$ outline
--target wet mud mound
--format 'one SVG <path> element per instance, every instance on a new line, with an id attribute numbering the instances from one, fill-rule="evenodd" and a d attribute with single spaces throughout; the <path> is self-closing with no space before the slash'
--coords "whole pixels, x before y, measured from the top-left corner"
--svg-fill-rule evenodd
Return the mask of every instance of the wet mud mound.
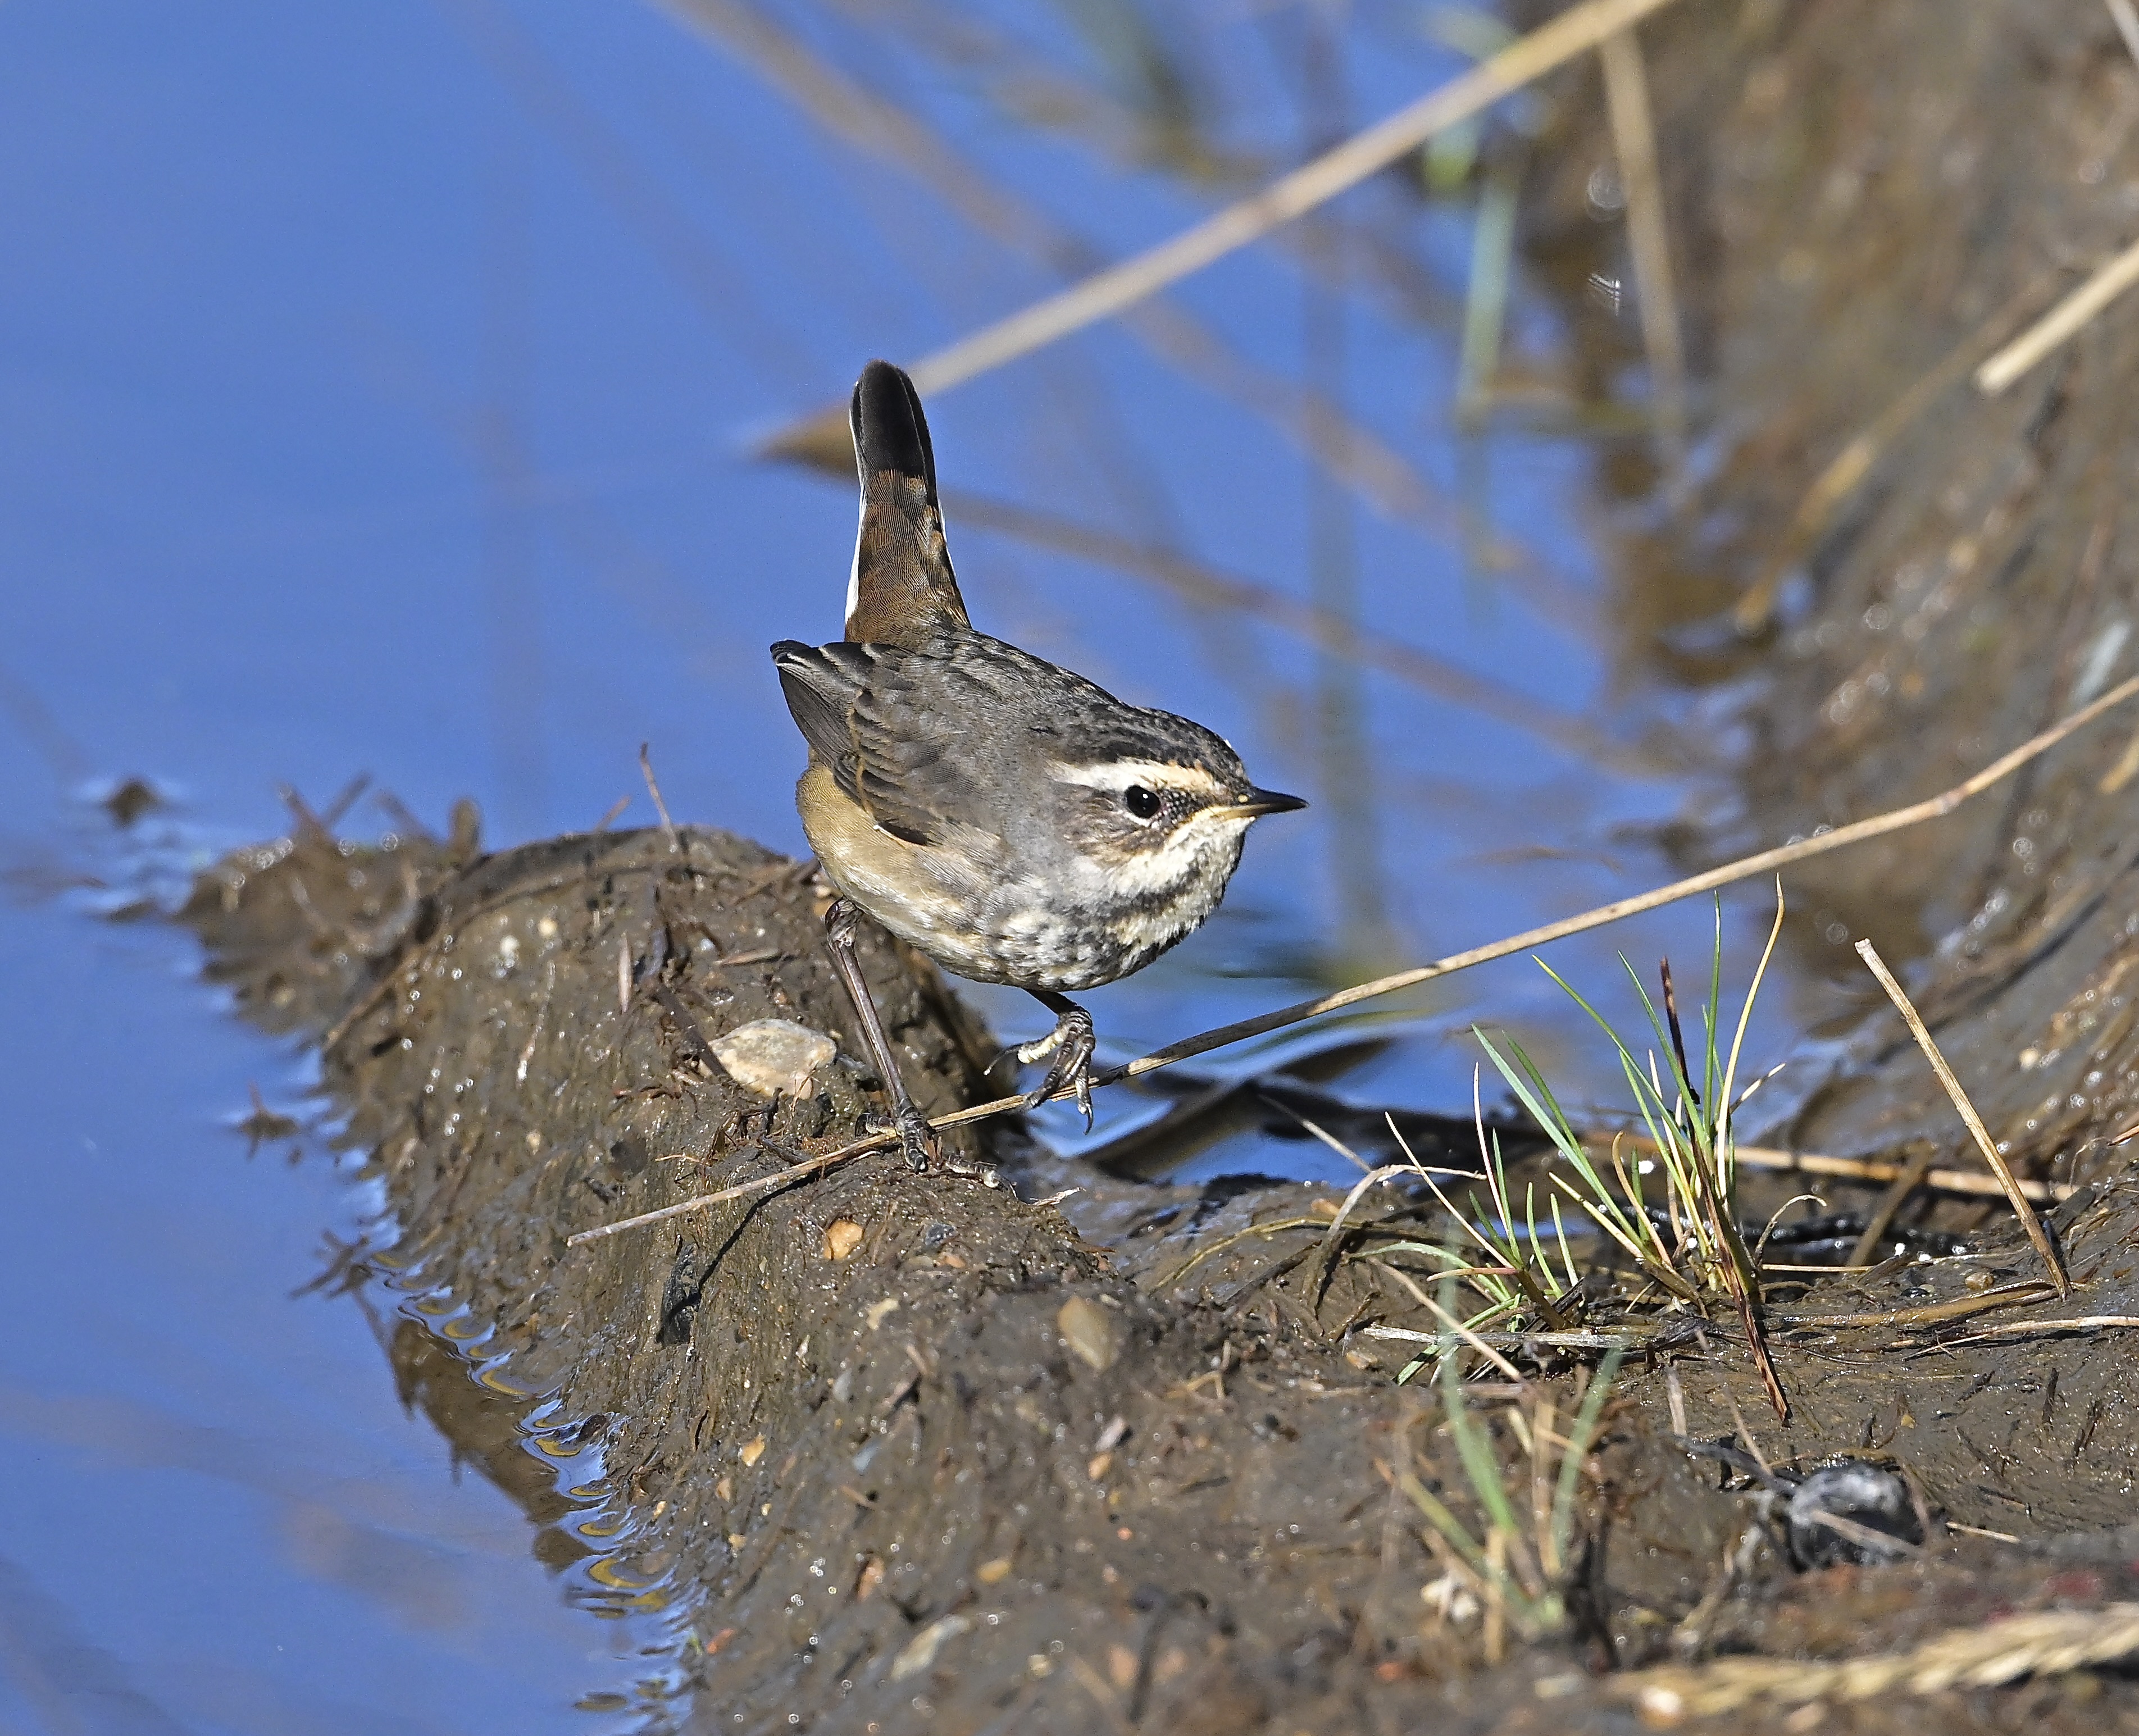
<path id="1" fill-rule="evenodd" d="M 360 848 L 304 829 L 204 877 L 190 907 L 218 976 L 263 1024 L 320 1036 L 328 1097 L 392 1202 L 376 1246 L 352 1251 L 415 1298 L 392 1350 L 405 1391 L 542 1525 L 538 1551 L 601 1549 L 600 1582 L 688 1607 L 698 1723 L 709 1729 L 1199 1730 L 1358 1727 L 1611 1727 L 1628 1717 L 1624 1669 L 1713 1650 L 1857 1651 L 1907 1644 L 2003 1609 L 2103 1609 L 2136 1592 L 2112 1532 L 2069 1563 L 1938 1529 L 1940 1517 L 2031 1538 L 2110 1522 L 2131 1486 L 2125 1381 L 2087 1345 L 1954 1340 L 1936 1301 L 1959 1301 L 1970 1324 L 2041 1316 L 2024 1245 L 2008 1240 L 1976 1262 L 1866 1275 L 1775 1321 L 1778 1362 L 1798 1406 L 1790 1427 L 1754 1425 L 1772 1460 L 1809 1466 L 1838 1453 L 1906 1469 L 1937 1559 L 1796 1572 L 1786 1504 L 1664 1435 L 1741 1436 L 1760 1386 L 1726 1331 L 1688 1338 L 1621 1372 L 1581 1484 L 1565 1569 L 1574 1616 L 1543 1646 L 1481 1617 L 1420 1515 L 1419 1490 L 1473 1517 L 1478 1504 L 1437 1387 L 1392 1383 L 1403 1356 L 1366 1328 L 1434 1328 L 1417 1284 L 1377 1254 L 1433 1220 L 1432 1199 L 1384 1199 L 1332 1242 L 1330 1204 L 1307 1188 L 1186 1188 L 1106 1179 L 1004 1133 L 924 1177 L 881 1152 L 800 1184 L 573 1249 L 567 1236 L 854 1139 L 870 1088 L 820 941 L 823 892 L 806 868 L 705 831 L 570 839 L 491 858 L 416 838 Z M 866 957 L 914 1083 L 932 1109 L 984 1094 L 988 1042 L 917 961 L 882 943 Z M 1525 1381 L 1474 1383 L 1463 1403 L 1510 1486 L 1530 1494 L 1537 1442 L 1569 1427 L 1588 1369 L 1534 1346 Z M 2139 1308 L 2127 1254 L 2138 1196 L 2110 1187 L 2069 1201 L 2061 1228 L 2091 1309 Z M 830 1039 L 833 1057 L 771 1097 L 737 1082 L 718 1055 L 768 1019 Z M 622 1523 L 591 1546 L 528 1464 L 596 1447 Z M 1895 1377 L 1896 1323 L 1914 1308 L 1931 1362 Z M 477 1391 L 540 1401 L 516 1430 Z"/>

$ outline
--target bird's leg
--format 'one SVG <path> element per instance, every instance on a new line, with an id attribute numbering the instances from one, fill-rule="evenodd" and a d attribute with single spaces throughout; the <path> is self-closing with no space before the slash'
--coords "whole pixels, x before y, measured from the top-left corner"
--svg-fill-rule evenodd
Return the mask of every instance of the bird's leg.
<path id="1" fill-rule="evenodd" d="M 1027 991 L 1057 1017 L 1056 1026 L 1046 1036 L 1020 1046 L 1015 1052 L 1020 1063 L 1033 1064 L 1051 1054 L 1055 1057 L 1041 1084 L 1027 1096 L 1027 1108 L 1035 1108 L 1066 1085 L 1074 1088 L 1076 1101 L 1085 1118 L 1089 1132 L 1091 1123 L 1091 1063 L 1096 1048 L 1092 1018 L 1084 1009 L 1059 993 L 1029 988 Z"/>
<path id="2" fill-rule="evenodd" d="M 935 1134 L 905 1088 L 884 1029 L 859 962 L 854 941 L 861 912 L 843 897 L 835 900 L 825 917 L 828 946 L 835 969 L 854 1002 L 867 1046 L 891 1101 L 893 1122 L 908 1164 L 917 1171 L 925 1171 L 936 1148 Z"/>

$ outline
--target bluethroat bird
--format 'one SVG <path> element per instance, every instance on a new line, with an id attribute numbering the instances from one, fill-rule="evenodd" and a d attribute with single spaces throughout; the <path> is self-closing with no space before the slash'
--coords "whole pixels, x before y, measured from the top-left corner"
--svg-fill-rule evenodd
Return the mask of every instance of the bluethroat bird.
<path id="1" fill-rule="evenodd" d="M 1110 983 L 1144 966 L 1197 928 L 1219 902 L 1255 819 L 1305 806 L 1301 799 L 1255 787 L 1234 749 L 1211 731 L 1178 716 L 1126 704 L 1087 680 L 972 628 L 947 553 L 928 431 L 917 390 L 900 369 L 873 360 L 854 387 L 850 419 L 860 487 L 859 524 L 841 641 L 818 646 L 784 640 L 771 648 L 787 705 L 810 751 L 796 800 L 803 829 L 838 897 L 826 917 L 829 946 L 892 1103 L 903 1148 L 916 1170 L 926 1167 L 933 1136 L 907 1093 L 854 950 L 863 913 L 957 975 L 1025 989 L 1057 1017 L 1051 1033 L 1016 1050 L 1021 1063 L 1054 1058 L 1030 1103 L 1070 1087 L 1089 1121 L 1092 1019 L 1062 992 Z"/>

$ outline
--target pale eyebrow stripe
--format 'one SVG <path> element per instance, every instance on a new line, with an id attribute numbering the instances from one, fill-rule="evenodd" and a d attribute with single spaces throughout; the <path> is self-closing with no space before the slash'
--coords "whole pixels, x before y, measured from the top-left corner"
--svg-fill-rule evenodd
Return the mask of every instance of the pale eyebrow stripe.
<path id="1" fill-rule="evenodd" d="M 1201 796 L 1221 796 L 1230 793 L 1220 781 L 1202 768 L 1157 761 L 1123 760 L 1077 765 L 1057 765 L 1050 767 L 1051 775 L 1059 780 L 1094 789 L 1120 790 L 1138 784 L 1157 789 L 1172 790 Z"/>

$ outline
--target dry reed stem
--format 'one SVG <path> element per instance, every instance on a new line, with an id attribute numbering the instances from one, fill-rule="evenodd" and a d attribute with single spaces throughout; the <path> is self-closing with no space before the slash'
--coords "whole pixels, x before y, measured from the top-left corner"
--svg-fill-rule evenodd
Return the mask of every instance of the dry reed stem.
<path id="1" fill-rule="evenodd" d="M 2053 350 L 2075 335 L 2128 288 L 2139 282 L 2139 243 L 2134 243 L 2109 260 L 2035 325 L 1985 363 L 1974 376 L 1977 389 L 1986 396 L 1997 396 Z"/>
<path id="2" fill-rule="evenodd" d="M 567 1239 L 567 1246 L 579 1246 L 621 1231 L 656 1223 L 683 1214 L 776 1190 L 857 1157 L 898 1143 L 896 1132 L 874 1136 L 807 1160 L 751 1181 L 738 1184 L 575 1234 Z"/>
<path id="3" fill-rule="evenodd" d="M 1691 1718 L 1735 1712 L 1767 1700 L 1797 1704 L 1826 1699 L 1857 1702 L 1896 1692 L 1925 1695 L 1956 1688 L 1995 1686 L 2031 1675 L 2053 1675 L 2121 1661 L 2139 1653 L 2139 1603 L 2114 1603 L 2093 1611 L 2055 1611 L 2012 1616 L 1980 1627 L 1952 1631 L 1905 1651 L 1828 1663 L 1736 1657 L 1697 1668 L 1670 1667 L 1634 1672 L 1608 1683 L 1608 1691 L 1637 1705 L 1645 1722 L 1669 1728 Z"/>
<path id="4" fill-rule="evenodd" d="M 1297 1229 L 1324 1230 L 1327 1221 L 1319 1217 L 1295 1217 L 1265 1224 L 1252 1225 L 1202 1247 L 1153 1288 L 1162 1290 L 1177 1287 L 1193 1267 L 1250 1239 L 1264 1238 Z M 1353 1226 L 1358 1229 L 1375 1226 Z"/>
<path id="5" fill-rule="evenodd" d="M 1531 1345 L 1637 1352 L 1648 1347 L 1647 1338 L 1583 1330 L 1562 1331 L 1544 1330 L 1525 1332 L 1467 1329 L 1461 1335 L 1455 1332 L 1431 1332 L 1373 1323 L 1360 1328 L 1361 1335 L 1373 1338 L 1447 1347 L 1456 1343 L 1472 1342 L 1520 1347 Z"/>
<path id="6" fill-rule="evenodd" d="M 1637 306 L 1650 373 L 1653 422 L 1670 491 L 1683 487 L 1687 420 L 1685 359 L 1668 242 L 1667 222 L 1647 79 L 1636 31 L 1632 27 L 1608 37 L 1598 46 L 1610 124 L 1619 166 L 1636 284 Z"/>
<path id="7" fill-rule="evenodd" d="M 1652 776 L 1659 770 L 1652 757 L 1618 742 L 1591 724 L 1422 649 L 1365 629 L 1342 614 L 1164 549 L 1151 546 L 1068 518 L 993 498 L 960 494 L 946 498 L 947 508 L 953 517 L 1150 581 L 1199 606 L 1231 609 L 1280 628 L 1339 658 L 1379 671 L 1442 699 L 1537 736 L 1579 760 L 1634 776 Z"/>
<path id="8" fill-rule="evenodd" d="M 2139 693 L 2139 676 L 2123 682 L 1944 792 L 1918 803 L 1746 858 L 1665 886 L 1432 964 L 1198 1034 L 1093 1078 L 1095 1088 L 1143 1075 L 1182 1059 L 1602 926 L 1870 838 L 1940 818 L 2000 781 L 2093 720 Z M 568 1240 L 570 1246 L 759 1191 L 770 1191 L 849 1159 L 895 1144 L 898 1135 L 886 1132 L 807 1161 L 773 1175 L 580 1233 Z M 937 1131 L 975 1122 L 1028 1108 L 1028 1098 L 1020 1095 L 995 1100 L 931 1119 Z M 355 1010 L 336 1025 L 337 1034 L 354 1022 Z M 1057 1100 L 1074 1094 L 1065 1087 Z"/>
<path id="9" fill-rule="evenodd" d="M 1965 1090 L 1912 1003 L 1868 939 L 1858 941 L 1855 949 L 1896 1006 L 2001 1186 L 2034 1248 L 2049 1271 L 2061 1296 L 2070 1293 L 2070 1282 L 2062 1262 L 2034 1209 Z"/>
<path id="10" fill-rule="evenodd" d="M 1434 136 L 1457 125 L 1671 3 L 1672 0 L 1584 0 L 1475 68 L 1305 164 L 1147 252 L 1101 271 L 918 361 L 908 370 L 923 398 L 1035 351 L 1101 320 L 1118 314 L 1345 192 Z M 693 11 L 707 0 L 686 0 Z"/>

